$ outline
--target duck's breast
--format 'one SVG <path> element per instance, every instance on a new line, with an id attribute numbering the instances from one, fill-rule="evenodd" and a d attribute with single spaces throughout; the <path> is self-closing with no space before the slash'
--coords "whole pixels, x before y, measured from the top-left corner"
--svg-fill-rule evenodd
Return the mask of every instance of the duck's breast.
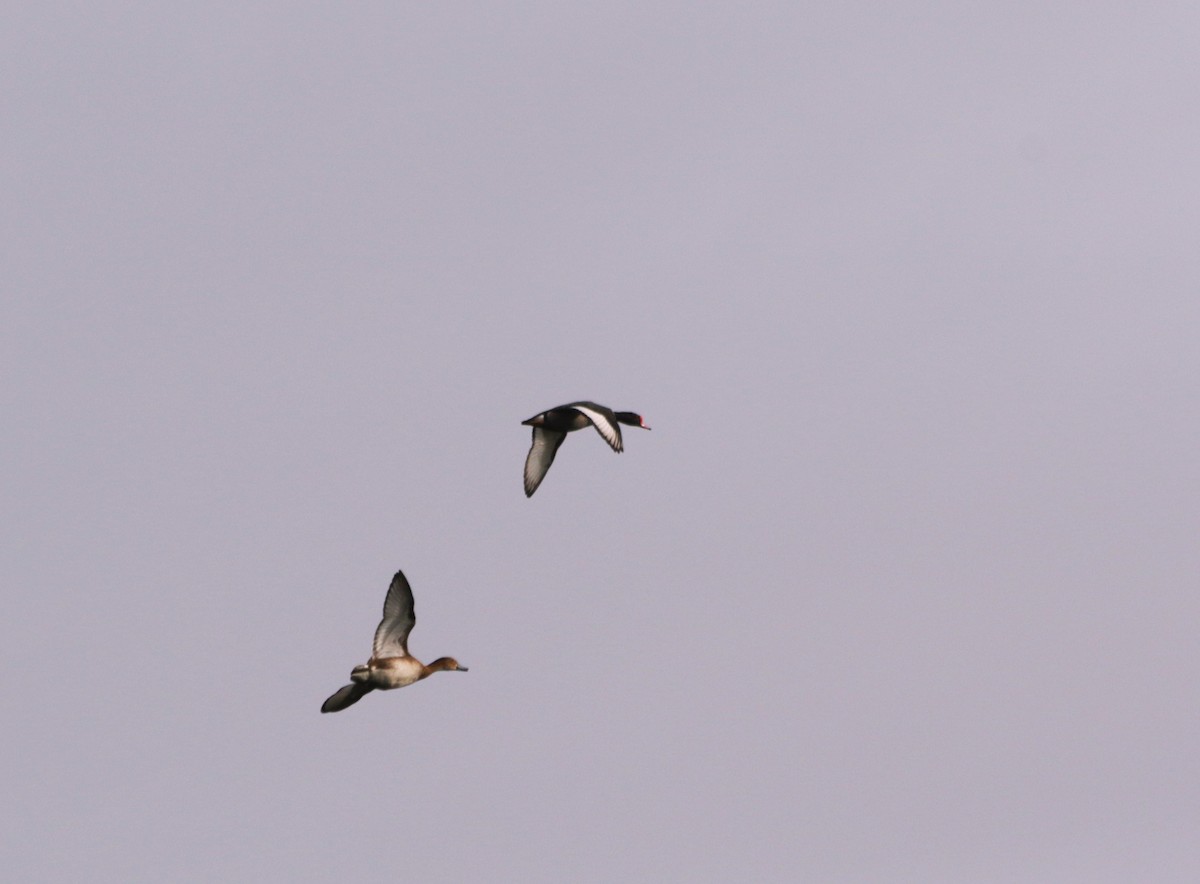
<path id="1" fill-rule="evenodd" d="M 393 689 L 409 685 L 418 680 L 423 669 L 422 663 L 412 657 L 392 657 L 373 661 L 371 683 L 377 688 L 383 690 Z"/>

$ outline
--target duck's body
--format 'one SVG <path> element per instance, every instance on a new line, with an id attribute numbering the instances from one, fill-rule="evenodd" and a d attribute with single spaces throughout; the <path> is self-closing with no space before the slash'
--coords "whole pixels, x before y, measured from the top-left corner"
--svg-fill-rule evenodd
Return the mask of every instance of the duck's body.
<path id="1" fill-rule="evenodd" d="M 415 682 L 428 675 L 420 661 L 410 655 L 402 657 L 387 657 L 377 660 L 373 658 L 367 663 L 354 668 L 350 676 L 352 681 L 371 685 L 372 689 L 388 690 L 406 686 Z"/>
<path id="2" fill-rule="evenodd" d="M 524 484 L 526 496 L 531 497 L 543 479 L 567 433 L 593 426 L 616 453 L 623 452 L 623 445 L 620 424 L 635 426 L 649 430 L 641 416 L 632 412 L 618 412 L 590 401 L 582 401 L 547 410 L 521 423 L 533 427 L 531 447 L 527 455 L 524 472 Z"/>
<path id="3" fill-rule="evenodd" d="M 367 663 L 354 667 L 350 676 L 352 683 L 340 689 L 327 699 L 321 708 L 322 713 L 340 711 L 355 703 L 372 690 L 391 690 L 409 685 L 439 671 L 468 671 L 453 658 L 441 657 L 426 666 L 407 652 L 407 638 L 416 622 L 412 590 L 402 572 L 398 571 L 394 576 L 385 599 L 383 618 L 377 628 L 373 644 L 373 654 Z"/>

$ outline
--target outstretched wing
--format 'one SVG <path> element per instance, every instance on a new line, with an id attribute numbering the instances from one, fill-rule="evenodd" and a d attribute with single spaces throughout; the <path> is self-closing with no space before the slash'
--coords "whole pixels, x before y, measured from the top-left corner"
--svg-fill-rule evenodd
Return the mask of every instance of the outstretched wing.
<path id="1" fill-rule="evenodd" d="M 569 406 L 589 419 L 598 432 L 614 451 L 619 453 L 623 451 L 623 444 L 620 428 L 613 412 L 608 408 L 588 402 L 578 402 Z"/>
<path id="2" fill-rule="evenodd" d="M 526 496 L 530 498 L 540 484 L 554 460 L 557 451 L 566 437 L 565 433 L 534 426 L 532 433 L 532 443 L 524 466 L 524 485 Z"/>
<path id="3" fill-rule="evenodd" d="M 397 570 L 386 596 L 383 611 L 383 617 L 375 633 L 373 645 L 373 657 L 377 658 L 408 656 L 407 639 L 415 623 L 414 599 L 411 588 L 402 572 Z"/>
<path id="4" fill-rule="evenodd" d="M 321 708 L 322 713 L 338 712 L 352 705 L 374 689 L 372 686 L 355 682 L 347 685 L 337 691 L 324 702 Z"/>

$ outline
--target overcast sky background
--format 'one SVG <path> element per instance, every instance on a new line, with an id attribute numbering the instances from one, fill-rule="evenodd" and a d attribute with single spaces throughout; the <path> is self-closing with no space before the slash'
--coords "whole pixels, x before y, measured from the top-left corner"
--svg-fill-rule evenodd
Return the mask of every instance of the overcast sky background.
<path id="1" fill-rule="evenodd" d="M 1198 391 L 1200 352 L 1200 12 L 1193 3 L 366 3 L 27 4 L 6 10 L 0 30 L 2 482 L 3 868 L 21 881 L 1194 881 L 1200 862 Z M 317 708 L 366 659 L 390 575 L 404 568 L 419 614 L 410 649 L 424 660 L 452 654 L 469 667 L 322 717 Z M 643 413 L 654 432 L 627 429 L 620 457 L 590 431 L 571 436 L 533 500 L 521 493 L 529 415 L 580 397 Z"/>

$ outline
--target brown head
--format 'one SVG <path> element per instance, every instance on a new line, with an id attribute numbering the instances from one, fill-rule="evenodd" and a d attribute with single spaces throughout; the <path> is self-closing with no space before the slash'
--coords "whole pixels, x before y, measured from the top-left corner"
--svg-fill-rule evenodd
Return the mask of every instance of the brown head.
<path id="1" fill-rule="evenodd" d="M 419 678 L 425 678 L 437 671 L 468 671 L 467 667 L 460 665 L 454 658 L 448 657 L 441 657 L 424 666 L 421 674 Z"/>

